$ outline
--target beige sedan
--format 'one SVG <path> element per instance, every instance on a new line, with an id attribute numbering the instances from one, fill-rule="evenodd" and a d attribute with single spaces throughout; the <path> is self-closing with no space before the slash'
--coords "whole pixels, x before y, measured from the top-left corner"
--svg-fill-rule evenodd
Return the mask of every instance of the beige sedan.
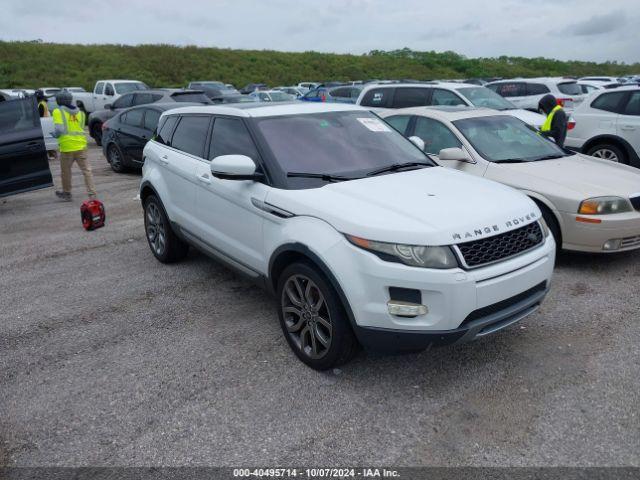
<path id="1" fill-rule="evenodd" d="M 640 248 L 640 169 L 563 150 L 537 133 L 520 120 L 493 110 L 438 107 L 416 107 L 399 110 L 378 112 L 380 116 L 432 156 L 441 165 L 491 179 L 518 189 L 532 198 L 540 207 L 558 246 L 564 249 L 589 252 L 614 252 Z M 470 208 L 482 208 L 482 198 L 468 198 Z M 465 192 L 459 192 L 464 199 Z"/>

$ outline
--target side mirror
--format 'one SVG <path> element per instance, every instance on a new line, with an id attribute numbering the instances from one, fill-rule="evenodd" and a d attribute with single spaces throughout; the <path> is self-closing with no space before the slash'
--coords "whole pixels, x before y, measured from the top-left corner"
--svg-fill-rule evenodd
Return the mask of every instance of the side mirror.
<path id="1" fill-rule="evenodd" d="M 106 109 L 113 110 L 114 108 L 112 104 L 105 104 L 104 108 Z"/>
<path id="2" fill-rule="evenodd" d="M 466 163 L 475 164 L 476 162 L 472 159 L 469 156 L 463 149 L 459 148 L 448 148 L 440 150 L 438 155 L 438 159 L 444 161 L 458 161 Z"/>
<path id="3" fill-rule="evenodd" d="M 425 148 L 425 143 L 420 137 L 416 136 L 412 136 L 408 138 L 413 144 L 417 146 L 420 150 L 424 152 Z"/>
<path id="4" fill-rule="evenodd" d="M 254 162 L 250 157 L 243 155 L 222 155 L 212 159 L 210 166 L 213 176 L 220 179 L 231 180 L 255 180 L 260 179 L 263 175 L 256 172 L 256 166 Z"/>

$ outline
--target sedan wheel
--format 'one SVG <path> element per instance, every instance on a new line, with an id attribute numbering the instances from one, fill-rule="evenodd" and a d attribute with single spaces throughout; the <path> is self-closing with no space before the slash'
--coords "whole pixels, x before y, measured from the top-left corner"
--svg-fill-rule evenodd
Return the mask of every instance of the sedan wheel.
<path id="1" fill-rule="evenodd" d="M 108 150 L 108 159 L 112 169 L 118 173 L 122 173 L 125 169 L 123 162 L 122 156 L 119 149 L 115 145 L 111 145 Z"/>
<path id="2" fill-rule="evenodd" d="M 154 203 L 148 203 L 146 210 L 146 231 L 149 244 L 157 256 L 163 256 L 165 252 L 166 238 L 166 227 L 162 216 L 158 206 Z"/>
<path id="3" fill-rule="evenodd" d="M 281 306 L 286 328 L 292 341 L 304 355 L 312 359 L 320 359 L 326 355 L 331 345 L 332 339 L 332 322 L 328 307 L 324 297 L 318 286 L 307 276 L 299 274 L 288 278 L 282 291 Z"/>

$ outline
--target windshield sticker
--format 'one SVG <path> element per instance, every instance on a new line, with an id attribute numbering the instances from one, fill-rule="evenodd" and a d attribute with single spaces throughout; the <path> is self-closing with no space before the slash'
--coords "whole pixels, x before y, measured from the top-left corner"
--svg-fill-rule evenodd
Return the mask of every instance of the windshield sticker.
<path id="1" fill-rule="evenodd" d="M 364 126 L 371 131 L 376 132 L 389 132 L 391 131 L 384 123 L 377 119 L 373 118 L 357 118 L 358 121 Z"/>

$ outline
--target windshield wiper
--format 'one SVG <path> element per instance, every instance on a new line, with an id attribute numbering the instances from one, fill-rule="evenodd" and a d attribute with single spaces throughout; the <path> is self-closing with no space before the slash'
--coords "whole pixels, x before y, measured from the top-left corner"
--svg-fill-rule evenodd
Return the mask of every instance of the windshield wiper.
<path id="1" fill-rule="evenodd" d="M 553 155 L 549 155 L 535 158 L 530 161 L 548 160 L 553 159 L 563 158 L 570 155 L 559 154 L 555 154 Z"/>
<path id="2" fill-rule="evenodd" d="M 428 166 L 429 167 L 434 166 L 430 163 L 426 162 L 405 162 L 407 163 L 394 164 L 390 165 L 368 172 L 366 176 L 374 176 L 382 173 L 393 172 L 397 171 L 401 169 L 413 167 L 424 167 Z"/>
<path id="3" fill-rule="evenodd" d="M 526 159 L 518 158 L 507 158 L 509 159 L 505 159 L 493 160 L 493 163 L 525 163 L 531 161 Z"/>
<path id="4" fill-rule="evenodd" d="M 329 182 L 335 182 L 353 180 L 358 179 L 363 177 L 348 177 L 336 175 L 317 173 L 293 172 L 288 172 L 286 177 L 303 178 L 315 178 L 323 180 Z"/>

